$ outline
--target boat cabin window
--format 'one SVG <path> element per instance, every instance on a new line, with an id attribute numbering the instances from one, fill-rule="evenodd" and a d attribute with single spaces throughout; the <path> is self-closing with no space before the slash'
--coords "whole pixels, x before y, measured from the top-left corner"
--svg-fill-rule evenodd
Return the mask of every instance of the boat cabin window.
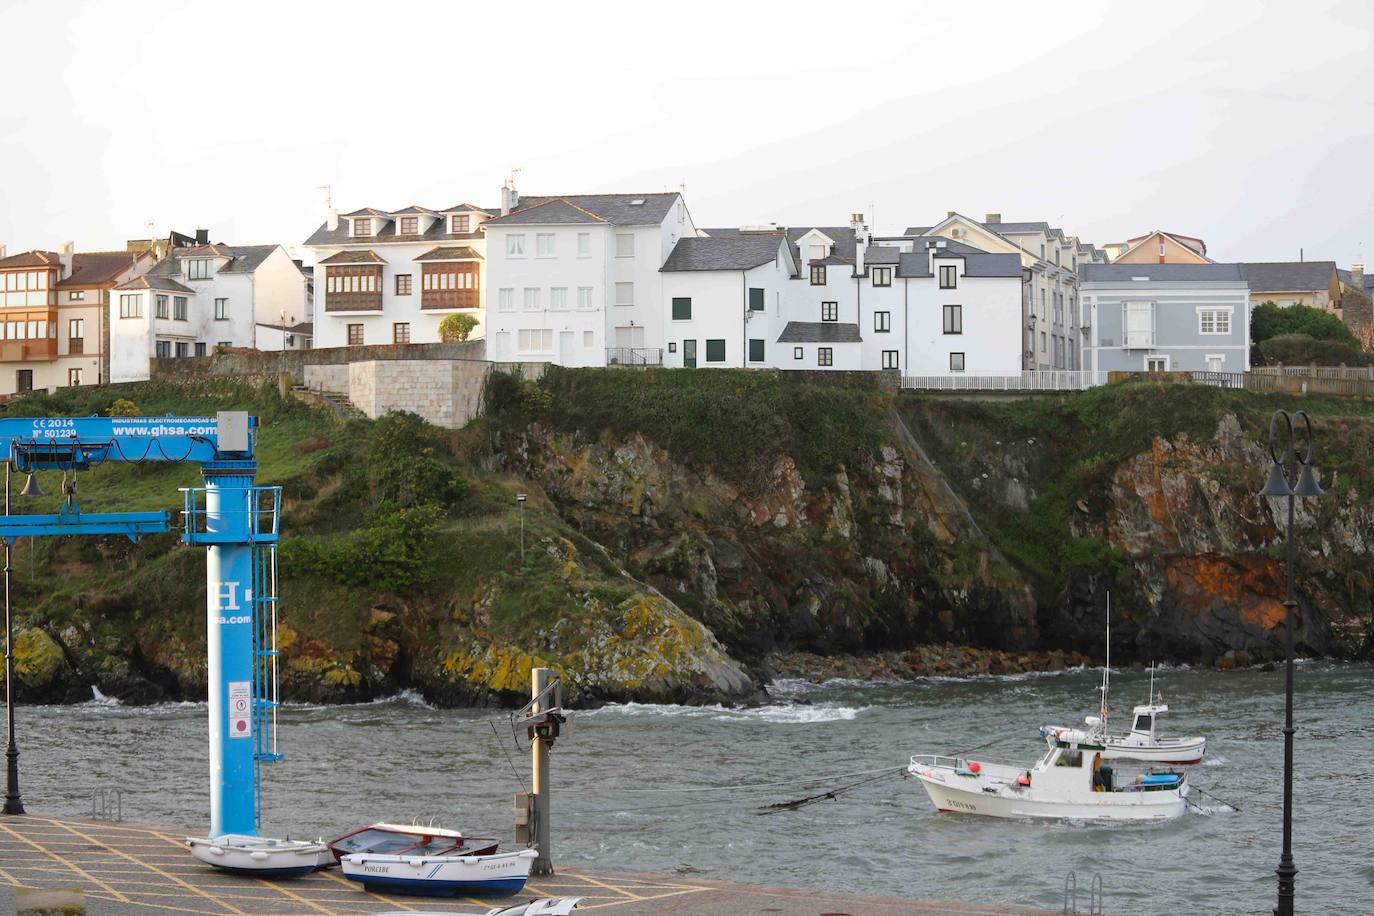
<path id="1" fill-rule="evenodd" d="M 1136 723 L 1133 730 L 1140 732 L 1147 733 L 1151 732 L 1152 722 L 1152 716 L 1148 714 L 1142 714 L 1137 716 Z"/>
<path id="2" fill-rule="evenodd" d="M 1081 767 L 1083 764 L 1082 751 L 1078 750 L 1064 750 L 1061 753 L 1055 765 L 1065 767 Z"/>

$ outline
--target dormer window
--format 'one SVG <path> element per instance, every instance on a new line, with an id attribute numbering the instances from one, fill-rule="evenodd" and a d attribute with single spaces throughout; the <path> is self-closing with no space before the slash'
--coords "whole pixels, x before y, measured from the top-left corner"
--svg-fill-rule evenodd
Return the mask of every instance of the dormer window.
<path id="1" fill-rule="evenodd" d="M 418 217 L 404 217 L 399 220 L 399 227 L 398 234 L 403 235 L 418 235 Z"/>
<path id="2" fill-rule="evenodd" d="M 809 246 L 810 256 L 809 260 L 823 260 L 826 256 L 826 246 L 823 244 L 814 244 Z"/>
<path id="3" fill-rule="evenodd" d="M 186 275 L 188 279 L 194 280 L 210 278 L 213 272 L 212 259 L 206 258 L 195 258 L 186 260 Z"/>
<path id="4" fill-rule="evenodd" d="M 365 219 L 359 218 L 352 221 L 353 234 L 354 237 L 368 237 L 372 235 L 372 218 Z"/>
<path id="5" fill-rule="evenodd" d="M 455 234 L 460 233 L 466 233 L 470 232 L 470 217 L 467 213 L 460 215 L 455 215 L 451 216 L 450 232 Z"/>

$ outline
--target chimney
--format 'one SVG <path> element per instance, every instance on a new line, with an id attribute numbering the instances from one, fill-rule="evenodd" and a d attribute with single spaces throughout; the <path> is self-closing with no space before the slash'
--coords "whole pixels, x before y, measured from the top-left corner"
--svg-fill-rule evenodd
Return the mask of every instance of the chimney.
<path id="1" fill-rule="evenodd" d="M 854 273 L 861 275 L 865 272 L 865 257 L 866 249 L 869 239 L 868 228 L 864 225 L 862 213 L 852 213 L 850 226 L 854 235 L 855 243 L 855 250 Z"/>
<path id="2" fill-rule="evenodd" d="M 1364 293 L 1364 267 L 1363 263 L 1353 263 L 1350 268 L 1351 286 L 1359 293 Z"/>
<path id="3" fill-rule="evenodd" d="M 519 194 L 515 187 L 513 177 L 504 181 L 500 193 L 500 210 L 502 216 L 507 215 L 518 206 L 519 200 Z"/>
<path id="4" fill-rule="evenodd" d="M 73 270 L 74 254 L 75 248 L 74 241 L 67 241 L 61 246 L 60 255 L 61 269 L 60 278 L 70 277 Z"/>
<path id="5" fill-rule="evenodd" d="M 205 245 L 209 243 L 209 238 L 208 229 L 198 228 L 195 233 L 196 245 Z"/>
<path id="6" fill-rule="evenodd" d="M 326 225 L 328 230 L 332 232 L 339 228 L 339 214 L 337 209 L 329 205 L 326 212 Z"/>
<path id="7" fill-rule="evenodd" d="M 0 260 L 6 257 L 7 248 L 4 244 L 0 244 Z"/>
<path id="8" fill-rule="evenodd" d="M 947 218 L 956 215 L 956 211 L 947 211 Z"/>
<path id="9" fill-rule="evenodd" d="M 997 225 L 1001 223 L 1001 213 L 987 213 L 985 217 L 985 224 Z"/>

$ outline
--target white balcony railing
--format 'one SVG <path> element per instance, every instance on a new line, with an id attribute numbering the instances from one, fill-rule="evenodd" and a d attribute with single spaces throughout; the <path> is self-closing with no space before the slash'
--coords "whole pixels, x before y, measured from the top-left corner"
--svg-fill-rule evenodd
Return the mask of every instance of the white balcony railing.
<path id="1" fill-rule="evenodd" d="M 1015 374 L 957 374 L 930 376 L 904 376 L 901 381 L 904 389 L 943 391 L 1078 391 L 1107 383 L 1107 372 L 1086 370 L 1049 370 L 1045 371 L 1025 371 Z"/>

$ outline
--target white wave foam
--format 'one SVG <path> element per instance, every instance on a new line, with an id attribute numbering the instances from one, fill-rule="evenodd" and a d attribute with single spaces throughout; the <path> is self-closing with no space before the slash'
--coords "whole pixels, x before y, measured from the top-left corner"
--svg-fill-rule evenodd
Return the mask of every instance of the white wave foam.
<path id="1" fill-rule="evenodd" d="M 1212 756 L 1206 758 L 1201 765 L 1204 766 L 1222 766 L 1227 763 L 1226 758 L 1218 756 Z"/>
<path id="2" fill-rule="evenodd" d="M 374 699 L 368 705 L 399 705 L 421 709 L 432 709 L 436 708 L 426 701 L 422 693 L 410 688 L 406 688 L 393 695 Z"/>
<path id="3" fill-rule="evenodd" d="M 731 708 L 718 704 L 703 706 L 685 706 L 666 704 L 631 703 L 613 704 L 593 710 L 579 712 L 579 716 L 616 715 L 645 716 L 650 715 L 694 718 L 725 722 L 747 723 L 760 721 L 780 724 L 797 723 L 812 723 L 851 720 L 866 711 L 867 707 L 851 707 L 828 703 L 810 705 L 798 704 L 777 704 L 764 706 Z"/>
<path id="4" fill-rule="evenodd" d="M 96 684 L 91 685 L 92 699 L 85 705 L 94 706 L 122 706 L 121 701 L 116 698 L 110 697 L 102 693 Z"/>

